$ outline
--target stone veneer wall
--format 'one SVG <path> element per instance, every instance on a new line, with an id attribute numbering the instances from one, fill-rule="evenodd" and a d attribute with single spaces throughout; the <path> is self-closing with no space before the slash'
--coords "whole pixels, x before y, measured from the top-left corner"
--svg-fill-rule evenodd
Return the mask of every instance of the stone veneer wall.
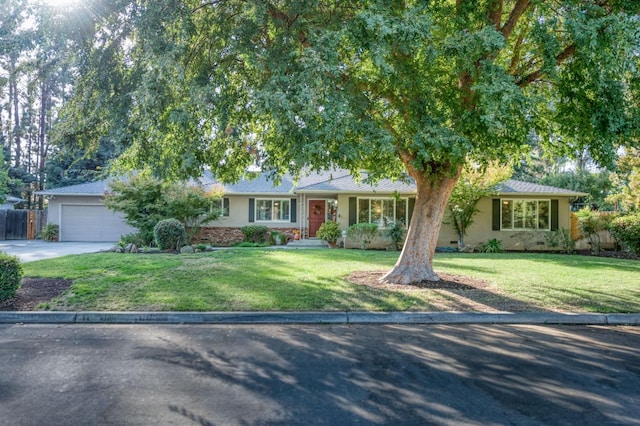
<path id="1" fill-rule="evenodd" d="M 218 246 L 227 247 L 243 241 L 244 237 L 240 227 L 202 227 L 199 234 L 194 237 L 194 242 L 199 243 L 208 243 L 214 246 Z M 284 233 L 287 237 L 287 241 L 294 240 L 294 232 L 299 228 L 270 228 L 270 230 Z"/>

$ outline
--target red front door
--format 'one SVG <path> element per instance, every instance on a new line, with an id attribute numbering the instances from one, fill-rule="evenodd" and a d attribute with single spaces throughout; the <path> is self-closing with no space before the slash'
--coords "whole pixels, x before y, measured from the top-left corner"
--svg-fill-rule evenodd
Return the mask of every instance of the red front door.
<path id="1" fill-rule="evenodd" d="M 324 223 L 326 214 L 325 207 L 325 200 L 309 200 L 308 206 L 309 218 L 309 237 L 315 237 L 318 230 L 322 223 Z"/>

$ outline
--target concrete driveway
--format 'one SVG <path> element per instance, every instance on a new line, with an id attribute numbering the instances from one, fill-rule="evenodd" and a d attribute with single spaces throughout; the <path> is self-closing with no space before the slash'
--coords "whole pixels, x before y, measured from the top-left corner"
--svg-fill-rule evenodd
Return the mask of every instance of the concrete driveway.
<path id="1" fill-rule="evenodd" d="M 0 242 L 0 251 L 17 256 L 23 262 L 27 262 L 51 258 L 60 257 L 73 254 L 93 253 L 110 249 L 116 243 L 94 242 L 47 242 L 40 240 L 6 240 Z"/>

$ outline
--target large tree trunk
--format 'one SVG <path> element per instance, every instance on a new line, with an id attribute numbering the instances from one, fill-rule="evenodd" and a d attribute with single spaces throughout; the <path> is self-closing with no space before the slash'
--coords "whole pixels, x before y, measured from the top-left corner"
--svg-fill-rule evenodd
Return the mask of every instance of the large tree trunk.
<path id="1" fill-rule="evenodd" d="M 434 177 L 414 176 L 417 187 L 416 201 L 405 243 L 399 258 L 392 270 L 385 275 L 381 280 L 389 283 L 410 284 L 426 281 L 439 281 L 440 279 L 433 269 L 433 259 L 444 214 L 449 197 L 454 188 L 459 176 L 459 174 L 453 177 L 445 176 Z"/>

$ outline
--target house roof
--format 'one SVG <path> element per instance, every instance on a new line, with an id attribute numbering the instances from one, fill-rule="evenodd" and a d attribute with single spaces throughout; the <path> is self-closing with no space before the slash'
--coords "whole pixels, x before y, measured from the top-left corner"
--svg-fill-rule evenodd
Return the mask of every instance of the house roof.
<path id="1" fill-rule="evenodd" d="M 113 180 L 109 179 L 92 182 L 56 188 L 35 192 L 39 195 L 46 195 L 86 196 L 102 196 L 104 193 L 109 191 L 109 183 Z"/>
<path id="2" fill-rule="evenodd" d="M 582 192 L 550 186 L 520 181 L 510 179 L 496 186 L 498 193 L 502 195 L 508 195 L 512 194 L 517 195 L 538 195 L 561 196 L 584 196 L 589 195 Z"/>
<path id="3" fill-rule="evenodd" d="M 11 203 L 15 204 L 17 203 L 26 201 L 26 200 L 21 198 L 10 195 L 8 195 L 5 200 L 6 203 Z"/>
<path id="4" fill-rule="evenodd" d="M 254 179 L 243 179 L 233 184 L 220 184 L 208 170 L 200 178 L 193 180 L 206 188 L 221 186 L 225 195 L 278 195 L 304 193 L 401 193 L 408 194 L 415 193 L 415 186 L 413 182 L 393 181 L 385 178 L 374 185 L 356 181 L 346 170 L 332 170 L 334 171 L 313 172 L 301 177 L 296 181 L 292 176 L 288 175 L 283 176 L 279 185 L 274 185 L 272 181 L 268 180 L 266 174 L 260 174 Z M 508 180 L 498 186 L 497 190 L 500 195 L 561 196 L 583 196 L 588 194 L 571 190 L 513 180 Z M 93 182 L 51 189 L 37 192 L 37 194 L 55 196 L 100 196 L 109 191 L 110 179 Z M 366 179 L 366 173 L 363 173 L 362 179 Z"/>

